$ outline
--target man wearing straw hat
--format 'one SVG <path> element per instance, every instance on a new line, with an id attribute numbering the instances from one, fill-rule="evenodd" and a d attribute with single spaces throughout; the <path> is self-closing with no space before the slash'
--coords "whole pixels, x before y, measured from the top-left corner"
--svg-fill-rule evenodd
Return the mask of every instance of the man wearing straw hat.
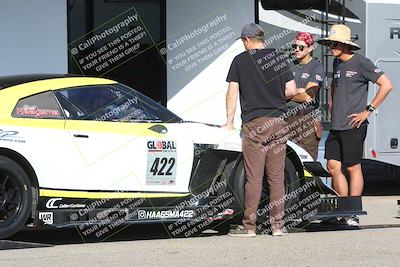
<path id="1" fill-rule="evenodd" d="M 335 58 L 333 65 L 333 79 L 331 88 L 332 104 L 332 127 L 326 142 L 325 149 L 325 157 L 328 161 L 327 168 L 333 179 L 333 186 L 340 196 L 361 196 L 363 189 L 363 176 L 361 166 L 361 162 L 363 151 L 363 144 L 367 132 L 368 118 L 384 100 L 388 94 L 392 89 L 392 84 L 388 77 L 368 59 L 361 55 L 352 51 L 360 49 L 359 45 L 351 41 L 351 29 L 344 25 L 333 25 L 329 36 L 318 41 L 322 45 L 329 46 L 332 54 Z M 368 97 L 368 82 L 372 82 L 378 84 L 380 88 L 370 104 L 367 103 Z M 341 220 L 351 226 L 358 226 L 358 217 L 341 218 Z M 350 187 L 342 171 L 342 167 L 349 172 L 350 179 Z"/>

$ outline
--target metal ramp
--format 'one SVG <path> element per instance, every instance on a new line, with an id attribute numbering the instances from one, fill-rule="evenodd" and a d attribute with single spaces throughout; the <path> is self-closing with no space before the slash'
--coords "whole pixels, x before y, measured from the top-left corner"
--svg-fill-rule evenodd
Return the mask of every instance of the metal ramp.
<path id="1" fill-rule="evenodd" d="M 317 213 L 311 216 L 309 220 L 315 220 L 326 219 L 336 217 L 346 217 L 354 215 L 367 215 L 367 211 L 363 211 L 362 204 L 362 197 L 358 196 L 340 197 L 334 189 L 329 187 L 321 181 L 320 177 L 330 177 L 330 175 L 323 167 L 320 162 L 304 162 L 305 169 L 314 175 L 318 186 L 323 193 L 326 193 L 322 197 L 321 201 L 317 207 Z"/>

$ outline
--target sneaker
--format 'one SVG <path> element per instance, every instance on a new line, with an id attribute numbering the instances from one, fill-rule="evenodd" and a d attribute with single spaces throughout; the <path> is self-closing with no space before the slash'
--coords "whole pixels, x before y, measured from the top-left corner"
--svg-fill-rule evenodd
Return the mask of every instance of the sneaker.
<path id="1" fill-rule="evenodd" d="M 256 237 L 256 234 L 254 230 L 247 230 L 241 225 L 240 225 L 235 228 L 236 229 L 231 230 L 228 236 L 235 237 Z"/>
<path id="2" fill-rule="evenodd" d="M 347 217 L 343 218 L 343 221 L 349 226 L 355 227 L 359 225 L 359 218 L 357 216 L 353 216 L 351 217 Z"/>
<path id="3" fill-rule="evenodd" d="M 284 227 L 281 229 L 276 229 L 272 231 L 272 236 L 283 236 L 288 234 L 288 232 L 286 228 Z"/>
<path id="4" fill-rule="evenodd" d="M 357 226 L 359 225 L 359 220 L 357 216 L 352 216 L 350 217 L 335 217 L 324 220 L 321 221 L 321 223 L 327 224 L 338 225 Z"/>

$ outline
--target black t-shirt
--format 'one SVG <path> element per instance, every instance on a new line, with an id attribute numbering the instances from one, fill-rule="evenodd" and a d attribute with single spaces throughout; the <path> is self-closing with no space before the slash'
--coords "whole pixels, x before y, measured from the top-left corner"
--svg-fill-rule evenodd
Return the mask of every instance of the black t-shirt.
<path id="1" fill-rule="evenodd" d="M 258 49 L 243 52 L 235 57 L 231 65 L 227 78 L 227 82 L 239 82 L 240 101 L 242 114 L 241 113 L 242 122 L 245 123 L 259 117 L 267 116 L 272 117 L 280 117 L 286 110 L 285 83 L 294 79 L 292 72 L 289 67 L 289 62 L 286 55 L 273 49 Z"/>

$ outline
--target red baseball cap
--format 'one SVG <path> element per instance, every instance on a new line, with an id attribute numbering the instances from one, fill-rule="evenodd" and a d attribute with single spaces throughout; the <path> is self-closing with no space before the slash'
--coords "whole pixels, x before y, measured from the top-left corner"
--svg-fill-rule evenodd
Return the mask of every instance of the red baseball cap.
<path id="1" fill-rule="evenodd" d="M 308 32 L 299 32 L 296 37 L 295 39 L 300 41 L 304 41 L 308 46 L 312 46 L 314 43 L 314 39 L 312 34 Z"/>

